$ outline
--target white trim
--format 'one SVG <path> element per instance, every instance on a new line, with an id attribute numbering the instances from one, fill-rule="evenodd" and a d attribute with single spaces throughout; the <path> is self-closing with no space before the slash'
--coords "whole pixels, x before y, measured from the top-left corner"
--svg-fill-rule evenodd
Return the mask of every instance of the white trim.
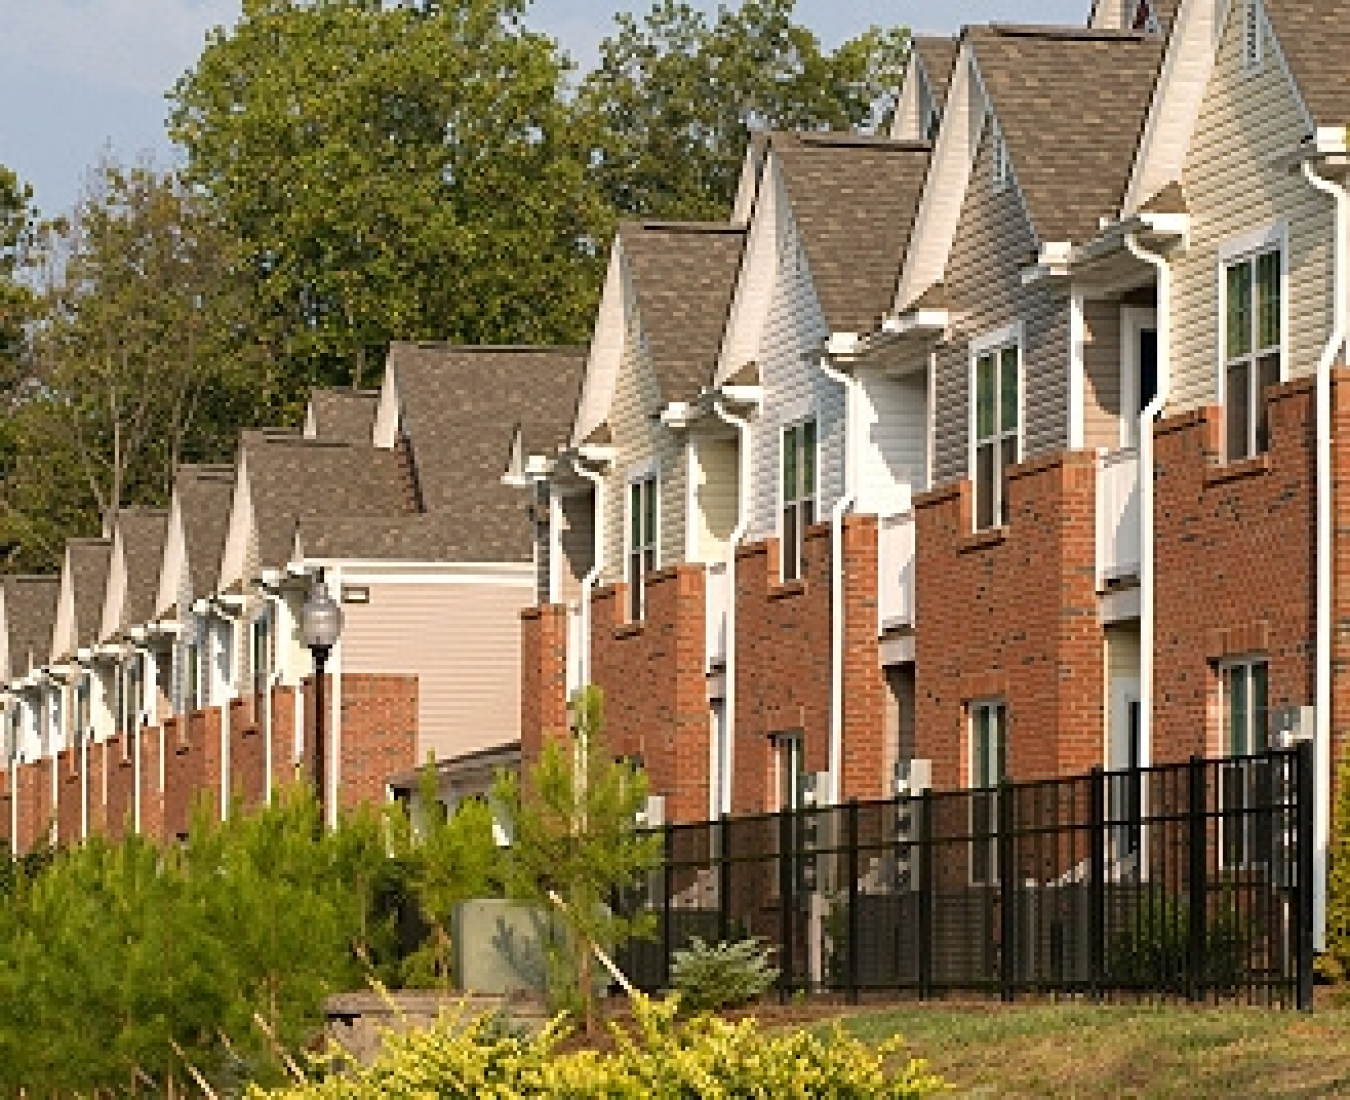
<path id="1" fill-rule="evenodd" d="M 481 583 L 488 584 L 534 583 L 535 571 L 532 562 L 497 563 L 489 562 L 435 562 L 375 561 L 354 559 L 307 557 L 298 563 L 308 568 L 343 569 L 349 581 L 356 583 L 377 582 L 387 584 Z"/>
<path id="2" fill-rule="evenodd" d="M 1142 332 L 1149 329 L 1157 332 L 1157 309 L 1141 306 L 1122 306 L 1121 311 L 1120 336 L 1120 408 L 1119 443 L 1121 447 L 1134 447 L 1138 445 L 1140 397 L 1139 386 L 1140 365 L 1139 360 L 1139 339 Z"/>
<path id="3" fill-rule="evenodd" d="M 1288 231 L 1288 222 L 1283 218 L 1224 241 L 1217 248 L 1218 263 L 1221 267 L 1238 259 L 1249 258 L 1254 254 L 1264 251 L 1277 244 L 1283 249 L 1287 249 Z"/>
<path id="4" fill-rule="evenodd" d="M 968 387 L 967 414 L 967 475 L 972 484 L 973 493 L 975 530 L 982 530 L 978 525 L 977 476 L 977 362 L 984 356 L 996 353 L 1010 346 L 1016 346 L 1018 354 L 1017 387 L 1017 453 L 1015 462 L 1021 462 L 1024 453 L 1025 411 L 1025 354 L 1023 324 L 1019 321 L 972 339 L 969 344 L 967 381 Z M 1001 394 L 1001 363 L 996 355 L 995 394 Z M 1000 439 L 1005 434 L 1001 427 L 1001 416 L 996 415 L 996 438 Z M 996 514 L 993 527 L 1001 526 L 1001 521 Z"/>
<path id="5" fill-rule="evenodd" d="M 970 340 L 969 345 L 971 362 L 980 355 L 996 350 L 1015 342 L 1020 348 L 1023 343 L 1023 325 L 1021 320 L 1000 328 L 987 332 Z"/>
<path id="6" fill-rule="evenodd" d="M 1074 289 L 1070 295 L 1068 378 L 1068 445 L 1071 450 L 1081 449 L 1084 444 L 1084 422 L 1085 378 L 1084 348 L 1085 340 L 1084 293 L 1079 289 Z"/>
<path id="7" fill-rule="evenodd" d="M 561 495 L 551 481 L 546 486 L 548 495 L 549 517 L 548 539 L 549 553 L 549 562 L 548 589 L 545 595 L 549 604 L 561 601 L 561 559 L 562 555 L 561 530 L 563 515 Z"/>
<path id="8" fill-rule="evenodd" d="M 701 561 L 698 542 L 700 526 L 697 522 L 697 494 L 699 465 L 695 442 L 692 436 L 686 436 L 684 448 L 685 472 L 685 483 L 684 518 L 685 534 L 684 559 L 690 562 Z"/>
<path id="9" fill-rule="evenodd" d="M 657 461 L 653 458 L 627 467 L 625 475 L 625 481 L 630 486 L 633 482 L 651 479 L 659 479 L 659 467 Z"/>

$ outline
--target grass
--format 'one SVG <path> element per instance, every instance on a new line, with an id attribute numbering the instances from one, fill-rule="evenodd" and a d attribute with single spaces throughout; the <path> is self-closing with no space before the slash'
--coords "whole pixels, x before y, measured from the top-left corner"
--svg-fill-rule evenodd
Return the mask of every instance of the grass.
<path id="1" fill-rule="evenodd" d="M 1108 1097 L 1350 1097 L 1350 1009 L 1320 1009 L 1314 1014 L 1262 1009 L 1067 1005 L 1024 1007 L 966 1007 L 931 1005 L 859 1013 L 841 1019 L 845 1030 L 874 1045 L 899 1032 L 905 1039 L 909 1053 L 924 1059 L 954 1087 L 956 1096 L 1103 1098 Z"/>

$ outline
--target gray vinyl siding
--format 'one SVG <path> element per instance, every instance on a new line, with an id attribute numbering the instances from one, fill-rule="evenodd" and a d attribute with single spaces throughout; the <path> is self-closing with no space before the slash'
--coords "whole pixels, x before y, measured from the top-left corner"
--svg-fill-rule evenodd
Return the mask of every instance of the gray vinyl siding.
<path id="1" fill-rule="evenodd" d="M 863 369 L 857 372 L 864 408 L 860 409 L 864 423 L 858 425 L 864 437 L 856 442 L 860 465 L 857 508 L 862 513 L 887 515 L 908 510 L 913 493 L 925 491 L 928 482 L 927 459 L 927 371 L 920 371 L 898 377 L 888 377 L 880 371 Z"/>
<path id="2" fill-rule="evenodd" d="M 724 560 L 738 516 L 739 447 L 735 437 L 705 437 L 697 441 L 696 460 L 697 482 L 694 495 L 695 499 L 694 518 L 697 525 L 696 553 L 699 561 L 712 562 Z"/>
<path id="3" fill-rule="evenodd" d="M 519 738 L 520 610 L 531 603 L 532 593 L 527 577 L 525 583 L 511 584 L 467 580 L 433 583 L 369 583 L 370 602 L 345 604 L 341 662 L 342 674 L 377 673 L 418 676 L 418 760 L 431 751 L 440 759 Z"/>
<path id="4" fill-rule="evenodd" d="M 1174 264 L 1172 332 L 1172 387 L 1167 412 L 1181 412 L 1216 399 L 1219 355 L 1219 252 L 1225 243 L 1283 219 L 1288 222 L 1288 291 L 1285 369 L 1289 378 L 1312 374 L 1332 325 L 1333 203 L 1277 158 L 1294 150 L 1310 128 L 1276 51 L 1268 43 L 1263 68 L 1253 75 L 1241 72 L 1241 4 L 1231 6 L 1182 175 L 1191 213 L 1191 246 Z"/>
<path id="5" fill-rule="evenodd" d="M 845 422 L 843 389 L 818 368 L 819 355 L 829 331 L 813 286 L 805 254 L 786 203 L 777 204 L 777 269 L 757 357 L 764 391 L 764 406 L 751 431 L 751 517 L 747 538 L 752 541 L 779 534 L 781 429 L 812 414 L 818 422 L 818 482 L 817 517 L 824 520 L 843 491 L 843 465 Z"/>
<path id="6" fill-rule="evenodd" d="M 551 544 L 552 534 L 549 492 L 546 482 L 538 482 L 532 487 L 531 492 L 535 518 L 533 529 L 536 601 L 540 605 L 548 603 L 553 597 L 550 580 L 552 567 Z"/>
<path id="7" fill-rule="evenodd" d="M 1014 183 L 996 192 L 991 179 L 990 126 L 985 127 L 944 276 L 954 320 L 951 338 L 937 350 L 936 363 L 934 485 L 968 477 L 968 438 L 970 353 L 972 341 L 1019 321 L 1023 326 L 1023 357 L 1022 458 L 1066 447 L 1068 418 L 1069 309 L 1067 293 L 1043 280 L 1023 286 L 1021 273 L 1033 260 L 1038 246 Z"/>
<path id="8" fill-rule="evenodd" d="M 1121 433 L 1121 315 L 1119 302 L 1087 299 L 1084 304 L 1083 349 L 1083 443 L 1086 448 L 1114 450 L 1120 447 Z"/>

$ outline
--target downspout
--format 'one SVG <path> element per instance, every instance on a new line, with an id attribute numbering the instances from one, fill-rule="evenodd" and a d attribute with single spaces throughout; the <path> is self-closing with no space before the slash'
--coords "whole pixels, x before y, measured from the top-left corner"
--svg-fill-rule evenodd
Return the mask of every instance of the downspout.
<path id="1" fill-rule="evenodd" d="M 738 435 L 738 514 L 737 523 L 730 534 L 725 566 L 726 576 L 727 608 L 725 632 L 723 717 L 725 734 L 726 758 L 719 761 L 719 783 L 728 794 L 731 790 L 731 774 L 734 761 L 736 682 L 736 553 L 749 528 L 751 511 L 750 486 L 752 462 L 749 443 L 750 421 L 728 412 L 719 399 L 712 404 L 718 418 L 735 429 Z M 724 800 L 718 791 L 719 814 L 731 813 L 730 798 Z"/>
<path id="2" fill-rule="evenodd" d="M 1328 853 L 1330 817 L 1333 576 L 1333 507 L 1331 370 L 1347 338 L 1347 270 L 1346 237 L 1350 219 L 1350 196 L 1344 187 L 1317 175 L 1310 160 L 1302 161 L 1302 173 L 1310 185 L 1335 199 L 1333 330 L 1318 362 L 1315 393 L 1317 426 L 1316 445 L 1317 543 L 1316 610 L 1315 723 L 1314 756 L 1315 763 L 1314 846 L 1314 939 L 1316 950 L 1325 950 Z"/>
<path id="3" fill-rule="evenodd" d="M 582 579 L 582 594 L 581 659 L 579 663 L 579 679 L 582 687 L 591 685 L 591 607 L 593 590 L 601 575 L 603 563 L 605 510 L 604 505 L 604 475 L 587 469 L 578 464 L 574 467 L 578 475 L 592 483 L 595 503 L 593 515 L 594 528 L 593 543 L 593 564 Z"/>
<path id="4" fill-rule="evenodd" d="M 1146 767 L 1152 763 L 1154 682 L 1155 600 L 1154 445 L 1153 428 L 1169 397 L 1170 383 L 1171 311 L 1171 267 L 1165 258 L 1140 246 L 1135 231 L 1124 236 L 1125 248 L 1137 259 L 1154 267 L 1157 272 L 1157 389 L 1153 398 L 1140 414 L 1139 435 L 1140 552 L 1141 594 L 1140 623 L 1140 676 L 1142 700 L 1140 710 L 1140 765 Z"/>
<path id="5" fill-rule="evenodd" d="M 830 702 L 829 804 L 838 805 L 842 799 L 843 719 L 843 678 L 845 609 L 844 604 L 843 517 L 856 503 L 856 464 L 853 459 L 856 395 L 859 383 L 856 378 L 833 367 L 826 354 L 819 361 L 820 368 L 827 377 L 843 386 L 845 399 L 844 492 L 831 509 L 831 679 Z"/>
<path id="6" fill-rule="evenodd" d="M 329 660 L 329 673 L 333 690 L 327 694 L 326 701 L 330 712 L 325 726 L 328 732 L 327 770 L 329 783 L 325 801 L 329 817 L 329 828 L 336 830 L 339 820 L 339 800 L 341 787 L 342 715 L 344 652 L 343 638 L 339 635 Z M 343 567 L 339 564 L 331 567 L 334 597 L 340 604 L 342 598 L 343 580 Z"/>

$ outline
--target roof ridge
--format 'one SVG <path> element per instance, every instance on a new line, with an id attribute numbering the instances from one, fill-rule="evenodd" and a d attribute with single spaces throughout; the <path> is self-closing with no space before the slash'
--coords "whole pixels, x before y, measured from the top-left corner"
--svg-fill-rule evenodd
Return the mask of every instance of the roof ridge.
<path id="1" fill-rule="evenodd" d="M 1131 29 L 1094 28 L 1068 24 L 1033 24 L 992 22 L 987 24 L 964 28 L 963 35 L 974 29 L 986 29 L 1002 37 L 1022 37 L 1043 38 L 1070 41 L 1133 41 L 1158 42 L 1158 34 Z"/>
<path id="2" fill-rule="evenodd" d="M 696 221 L 667 221 L 658 219 L 644 220 L 638 219 L 634 220 L 630 219 L 620 223 L 624 227 L 631 227 L 646 231 L 697 234 L 707 233 L 712 234 L 740 234 L 745 232 L 744 228 L 730 222 Z"/>
<path id="3" fill-rule="evenodd" d="M 428 350 L 439 350 L 465 352 L 488 352 L 492 353 L 515 352 L 525 353 L 570 352 L 584 353 L 587 349 L 585 345 L 571 344 L 541 345 L 541 344 L 461 344 L 450 341 L 394 341 L 393 346 L 413 347 Z"/>

